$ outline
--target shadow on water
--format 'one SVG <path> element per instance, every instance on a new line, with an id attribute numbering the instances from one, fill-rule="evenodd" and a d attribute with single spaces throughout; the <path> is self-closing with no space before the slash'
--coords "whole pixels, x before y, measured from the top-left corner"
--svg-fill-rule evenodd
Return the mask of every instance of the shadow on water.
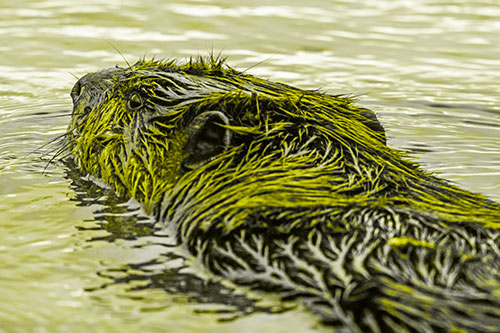
<path id="1" fill-rule="evenodd" d="M 120 284 L 130 285 L 126 291 L 131 292 L 147 289 L 159 289 L 174 297 L 181 296 L 190 303 L 208 305 L 202 309 L 196 309 L 194 313 L 212 313 L 219 316 L 218 321 L 231 321 L 255 313 L 282 313 L 295 308 L 294 302 L 270 302 L 265 299 L 266 305 L 258 304 L 263 300 L 257 295 L 248 296 L 241 287 L 226 286 L 221 282 L 197 275 L 191 271 L 188 258 L 175 236 L 152 217 L 145 214 L 140 205 L 126 198 L 120 197 L 112 190 L 101 185 L 79 172 L 71 159 L 63 161 L 67 168 L 66 174 L 76 195 L 73 200 L 80 206 L 89 206 L 94 208 L 94 220 L 86 220 L 93 225 L 89 227 L 79 227 L 79 232 L 105 231 L 107 235 L 87 238 L 87 242 L 92 243 L 103 241 L 112 243 L 117 242 L 128 242 L 134 250 L 149 251 L 151 247 L 160 247 L 157 256 L 153 257 L 149 254 L 147 259 L 142 262 L 109 266 L 95 274 L 107 281 L 100 285 L 86 288 L 86 292 L 96 292 Z"/>

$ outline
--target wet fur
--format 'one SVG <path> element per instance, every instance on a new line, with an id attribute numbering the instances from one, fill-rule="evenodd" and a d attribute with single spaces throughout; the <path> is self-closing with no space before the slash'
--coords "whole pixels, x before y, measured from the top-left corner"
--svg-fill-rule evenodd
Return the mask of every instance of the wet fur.
<path id="1" fill-rule="evenodd" d="M 323 320 L 341 331 L 424 331 L 459 330 L 493 332 L 500 328 L 500 206 L 481 195 L 462 190 L 422 170 L 403 153 L 386 146 L 384 131 L 373 112 L 359 107 L 349 98 L 305 90 L 261 79 L 233 70 L 221 60 L 199 58 L 180 65 L 177 61 L 141 61 L 128 68 L 115 68 L 86 75 L 76 84 L 72 93 L 74 111 L 67 138 L 69 149 L 80 169 L 104 181 L 121 195 L 135 198 L 162 223 L 176 228 L 179 240 L 213 273 L 239 284 L 280 293 L 285 299 L 298 298 Z"/>

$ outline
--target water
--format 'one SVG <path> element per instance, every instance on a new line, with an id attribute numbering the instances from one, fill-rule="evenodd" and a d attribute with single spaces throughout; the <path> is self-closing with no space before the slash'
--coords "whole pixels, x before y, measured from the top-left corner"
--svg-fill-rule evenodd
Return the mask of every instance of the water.
<path id="1" fill-rule="evenodd" d="M 60 0 L 33 1 L 19 0 L 15 2 L 1 1 L 0 10 L 0 306 L 0 332 L 83 332 L 91 330 L 101 332 L 137 331 L 150 332 L 309 332 L 328 330 L 297 303 L 282 304 L 271 295 L 253 293 L 224 284 L 205 284 L 189 273 L 203 271 L 177 257 L 167 231 L 154 229 L 151 222 L 133 203 L 120 201 L 110 193 L 67 171 L 65 166 L 58 164 L 47 165 L 48 158 L 31 152 L 66 131 L 71 107 L 69 92 L 76 79 L 87 72 L 132 62 L 142 57 L 184 57 L 223 51 L 232 66 L 274 80 L 302 87 L 358 96 L 359 103 L 376 111 L 387 130 L 390 145 L 411 152 L 425 167 L 466 188 L 500 201 L 500 42 L 500 5 L 495 1 L 426 0 L 372 1 L 275 1 L 272 5 L 264 1 L 118 1 L 87 1 L 83 4 Z"/>

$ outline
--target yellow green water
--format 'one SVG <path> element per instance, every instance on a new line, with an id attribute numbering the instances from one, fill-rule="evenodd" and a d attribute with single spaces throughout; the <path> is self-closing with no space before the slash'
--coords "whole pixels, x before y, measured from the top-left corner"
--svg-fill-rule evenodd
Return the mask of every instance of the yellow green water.
<path id="1" fill-rule="evenodd" d="M 220 301 L 220 295 L 201 298 L 181 290 L 182 278 L 171 276 L 179 285 L 173 292 L 166 281 L 156 288 L 140 288 L 151 284 L 149 279 L 180 264 L 168 255 L 168 238 L 156 233 L 130 239 L 125 231 L 111 231 L 111 226 L 132 224 L 137 218 L 132 216 L 127 223 L 108 218 L 110 203 L 97 194 L 84 193 L 67 175 L 64 166 L 57 164 L 47 167 L 47 159 L 31 152 L 65 131 L 71 106 L 69 92 L 77 77 L 87 72 L 126 63 L 110 44 L 113 44 L 130 63 L 141 57 L 184 57 L 222 50 L 232 66 L 257 75 L 305 88 L 320 88 L 324 91 L 358 96 L 359 103 L 376 111 L 387 130 L 390 145 L 409 151 L 428 169 L 471 190 L 480 192 L 500 201 L 500 42 L 500 4 L 495 0 L 464 1 L 455 0 L 311 1 L 211 1 L 71 1 L 57 0 L 35 1 L 18 0 L 0 3 L 0 332 L 135 332 L 313 332 L 325 330 L 314 317 L 298 306 L 288 311 L 245 311 L 240 307 Z M 267 309 L 280 309 L 280 303 L 269 295 L 250 296 Z M 129 213 L 135 209 L 130 203 L 123 208 Z M 216 294 L 208 284 L 206 294 Z M 108 230 L 101 223 L 108 220 Z"/>

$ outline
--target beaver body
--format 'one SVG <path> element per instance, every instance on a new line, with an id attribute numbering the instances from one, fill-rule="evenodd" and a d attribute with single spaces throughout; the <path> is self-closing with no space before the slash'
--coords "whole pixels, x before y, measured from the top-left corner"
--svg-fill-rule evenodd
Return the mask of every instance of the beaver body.
<path id="1" fill-rule="evenodd" d="M 403 153 L 386 146 L 384 131 L 373 112 L 356 106 L 349 98 L 303 90 L 235 71 L 216 59 L 200 59 L 182 64 L 171 61 L 141 61 L 127 68 L 114 68 L 86 75 L 78 81 L 71 93 L 74 109 L 67 137 L 68 146 L 78 167 L 108 184 L 121 195 L 135 198 L 162 223 L 176 230 L 178 239 L 213 273 L 239 284 L 280 293 L 285 299 L 298 298 L 323 320 L 342 331 L 497 331 L 500 326 L 500 206 L 482 196 L 458 188 L 422 170 Z"/>

